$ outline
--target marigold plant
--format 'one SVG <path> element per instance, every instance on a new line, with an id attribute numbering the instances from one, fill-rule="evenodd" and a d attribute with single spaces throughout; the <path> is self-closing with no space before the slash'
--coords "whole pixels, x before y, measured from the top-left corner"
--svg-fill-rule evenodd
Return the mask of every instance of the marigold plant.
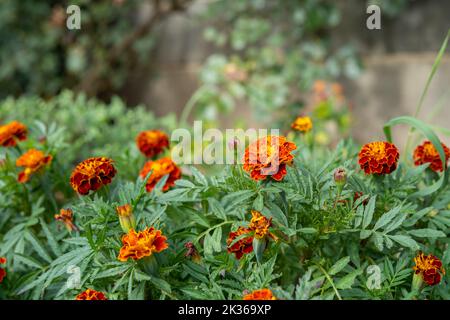
<path id="1" fill-rule="evenodd" d="M 111 159 L 104 157 L 93 157 L 95 158 L 90 158 L 78 164 L 75 169 L 74 169 L 70 178 L 70 182 L 73 189 L 81 195 L 87 195 L 91 190 L 95 191 L 99 189 L 104 185 L 109 185 L 116 174 L 116 170 Z"/>
<path id="2" fill-rule="evenodd" d="M 181 176 L 181 170 L 170 158 L 166 157 L 153 161 L 148 161 L 140 171 L 140 177 L 145 178 L 151 171 L 151 174 L 147 182 L 146 187 L 147 191 L 151 192 L 161 178 L 163 178 L 166 174 L 169 177 L 163 187 L 163 191 L 167 191 L 170 187 L 174 186 L 176 180 L 178 180 Z"/>
<path id="3" fill-rule="evenodd" d="M 422 252 L 418 252 L 420 253 L 414 258 L 415 265 L 413 268 L 416 274 L 421 276 L 422 278 L 428 285 L 433 286 L 439 284 L 441 281 L 442 275 L 445 275 L 445 270 L 443 266 L 442 261 L 433 255 L 430 254 L 426 256 Z"/>
<path id="4" fill-rule="evenodd" d="M 251 144 L 249 146 L 245 151 L 243 159 L 243 169 L 250 173 L 251 178 L 255 180 L 265 180 L 268 176 L 277 181 L 282 181 L 287 172 L 286 166 L 291 164 L 294 158 L 294 156 L 290 153 L 297 148 L 295 144 L 286 140 L 286 138 L 282 136 L 268 136 L 259 139 Z"/>
<path id="5" fill-rule="evenodd" d="M 248 294 L 244 295 L 243 300 L 277 300 L 270 289 L 258 289 L 260 290 L 255 290 L 252 292 Z"/>
<path id="6" fill-rule="evenodd" d="M 76 296 L 75 300 L 107 300 L 107 299 L 104 293 L 90 289 L 86 289 L 85 291 L 81 293 Z"/>
<path id="7" fill-rule="evenodd" d="M 434 146 L 430 141 L 425 141 L 414 150 L 413 157 L 415 165 L 422 165 L 428 163 L 430 164 L 430 169 L 436 172 L 442 172 L 444 167 L 443 165 L 438 152 Z M 441 143 L 444 150 L 446 163 L 445 164 L 445 168 L 447 168 L 447 163 L 450 157 L 450 149 L 443 143 Z"/>
<path id="8" fill-rule="evenodd" d="M 137 232 L 132 229 L 127 234 L 122 237 L 122 247 L 119 254 L 118 259 L 121 261 L 127 261 L 128 259 L 139 260 L 145 257 L 148 257 L 155 253 L 161 252 L 168 248 L 167 237 L 163 236 L 161 231 L 151 227 L 141 231 Z"/>
<path id="9" fill-rule="evenodd" d="M 29 179 L 32 174 L 39 171 L 44 167 L 50 164 L 53 158 L 51 155 L 45 155 L 42 151 L 34 149 L 30 149 L 16 160 L 16 166 L 26 168 L 21 172 L 19 173 L 18 178 L 19 183 L 26 183 Z"/>
<path id="10" fill-rule="evenodd" d="M 138 134 L 136 138 L 136 143 L 139 150 L 147 157 L 152 157 L 161 153 L 164 149 L 169 147 L 169 139 L 167 135 L 163 132 L 158 130 L 150 130 L 148 131 L 144 131 Z"/>
<path id="11" fill-rule="evenodd" d="M 358 156 L 359 158 L 359 164 L 362 170 L 367 174 L 375 174 L 380 175 L 389 174 L 396 170 L 398 164 L 399 156 L 399 152 L 397 148 L 394 144 L 384 141 L 379 141 L 377 142 L 372 142 L 364 145 L 361 149 Z"/>
<path id="12" fill-rule="evenodd" d="M 17 121 L 12 121 L 12 122 L 4 125 L 0 125 L 0 146 L 7 147 L 13 147 L 17 145 L 17 141 L 21 141 L 26 140 L 28 131 L 25 125 Z"/>
<path id="13" fill-rule="evenodd" d="M 305 116 L 303 117 L 297 117 L 293 123 L 292 122 L 291 127 L 295 130 L 305 133 L 310 131 L 311 130 L 312 130 L 313 125 L 312 121 L 310 117 Z"/>

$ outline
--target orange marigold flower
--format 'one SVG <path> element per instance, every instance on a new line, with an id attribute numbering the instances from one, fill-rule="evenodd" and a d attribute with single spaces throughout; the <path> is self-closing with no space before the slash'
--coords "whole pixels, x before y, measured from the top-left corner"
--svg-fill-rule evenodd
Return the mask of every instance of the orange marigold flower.
<path id="1" fill-rule="evenodd" d="M 16 160 L 16 167 L 25 167 L 25 170 L 19 173 L 18 178 L 19 183 L 26 183 L 29 179 L 31 175 L 47 165 L 50 164 L 53 158 L 51 155 L 45 155 L 41 150 L 31 149 L 25 153 Z"/>
<path id="2" fill-rule="evenodd" d="M 285 137 L 281 136 L 268 136 L 259 139 L 251 144 L 249 146 L 245 151 L 243 161 L 243 169 L 248 172 L 250 172 L 251 178 L 255 180 L 264 180 L 269 174 L 275 181 L 281 181 L 287 173 L 286 166 L 291 164 L 294 157 L 290 152 L 297 148 L 295 144 L 287 141 Z"/>
<path id="3" fill-rule="evenodd" d="M 79 231 L 78 227 L 73 223 L 73 211 L 70 209 L 61 209 L 59 214 L 55 214 L 54 219 L 61 222 L 66 226 L 66 228 L 69 232 L 74 231 Z"/>
<path id="4" fill-rule="evenodd" d="M 228 250 L 227 248 L 228 253 L 234 253 L 237 259 L 241 259 L 241 257 L 245 254 L 251 253 L 253 250 L 253 238 L 250 234 L 249 237 L 244 237 L 236 242 L 232 245 L 233 241 L 237 238 L 245 234 L 249 234 L 251 231 L 249 228 L 240 227 L 234 232 L 230 232 L 227 241 Z"/>
<path id="5" fill-rule="evenodd" d="M 107 299 L 104 293 L 90 289 L 88 289 L 81 293 L 76 296 L 75 300 L 107 300 Z"/>
<path id="6" fill-rule="evenodd" d="M 426 163 L 430 163 L 430 169 L 436 172 L 443 171 L 443 166 L 438 152 L 434 146 L 430 141 L 426 141 L 421 145 L 417 146 L 414 152 L 413 157 L 415 165 L 418 166 Z M 450 157 L 450 150 L 445 144 L 441 142 L 441 144 L 444 150 L 446 163 L 445 164 L 445 168 L 447 168 L 447 163 Z"/>
<path id="7" fill-rule="evenodd" d="M 122 237 L 122 243 L 123 245 L 120 251 L 118 258 L 121 261 L 126 261 L 130 258 L 134 260 L 138 260 L 152 255 L 154 253 L 158 253 L 168 248 L 167 237 L 163 236 L 161 231 L 151 227 L 152 228 L 147 228 L 143 231 L 137 232 L 132 229 L 127 234 Z"/>
<path id="8" fill-rule="evenodd" d="M 291 124 L 291 127 L 295 130 L 300 131 L 305 133 L 310 131 L 312 129 L 313 125 L 312 121 L 310 117 L 305 116 L 303 117 L 297 117 L 295 121 Z"/>
<path id="9" fill-rule="evenodd" d="M 6 271 L 2 268 L 0 268 L 0 283 L 1 283 L 6 275 Z M 6 258 L 2 257 L 0 257 L 0 264 L 6 264 L 7 261 Z"/>
<path id="10" fill-rule="evenodd" d="M 139 149 L 144 155 L 148 157 L 152 157 L 162 152 L 164 148 L 169 148 L 169 141 L 168 137 L 164 132 L 157 130 L 150 130 L 148 131 L 144 131 L 138 134 L 136 138 L 136 143 Z"/>
<path id="11" fill-rule="evenodd" d="M 73 189 L 77 192 L 82 195 L 87 195 L 90 190 L 95 191 L 99 189 L 102 185 L 106 185 L 112 182 L 112 180 L 116 173 L 116 170 L 113 165 L 113 161 L 111 159 L 104 157 L 94 157 L 86 160 L 78 164 L 72 173 L 70 180 Z"/>
<path id="12" fill-rule="evenodd" d="M 382 141 L 365 144 L 363 147 L 362 147 L 358 155 L 359 159 L 359 164 L 362 170 L 367 174 L 379 174 L 377 175 L 389 174 L 396 170 L 399 157 L 399 152 L 396 146 L 388 142 Z"/>
<path id="13" fill-rule="evenodd" d="M 277 240 L 277 237 L 270 232 L 269 229 L 272 225 L 272 218 L 268 219 L 258 211 L 252 209 L 251 214 L 252 214 L 252 218 L 250 222 L 249 229 L 255 232 L 254 234 L 257 239 L 261 239 L 265 237 L 266 235 L 271 237 L 272 239 Z"/>
<path id="14" fill-rule="evenodd" d="M 22 141 L 27 138 L 27 127 L 23 124 L 17 121 L 13 121 L 5 125 L 0 125 L 0 145 L 6 147 L 13 147 L 17 145 L 17 140 Z"/>
<path id="15" fill-rule="evenodd" d="M 277 300 L 270 289 L 259 289 L 261 290 L 256 290 L 248 294 L 244 295 L 243 300 Z"/>
<path id="16" fill-rule="evenodd" d="M 438 284 L 441 280 L 441 274 L 445 276 L 445 269 L 444 269 L 441 261 L 436 257 L 430 254 L 426 256 L 421 252 L 419 252 L 418 256 L 414 257 L 415 265 L 413 268 L 415 274 L 420 275 L 427 284 L 431 286 Z"/>
<path id="17" fill-rule="evenodd" d="M 181 171 L 179 167 L 168 157 L 153 161 L 149 161 L 145 164 L 140 173 L 140 177 L 144 179 L 152 170 L 152 172 L 146 184 L 146 191 L 151 192 L 160 179 L 169 173 L 169 176 L 163 188 L 163 191 L 167 191 L 170 187 L 174 186 L 176 180 L 178 180 L 181 176 Z"/>

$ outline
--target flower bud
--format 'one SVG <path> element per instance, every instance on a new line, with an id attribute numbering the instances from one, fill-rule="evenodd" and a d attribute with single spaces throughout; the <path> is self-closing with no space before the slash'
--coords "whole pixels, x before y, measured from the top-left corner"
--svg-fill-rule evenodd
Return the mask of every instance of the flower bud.
<path id="1" fill-rule="evenodd" d="M 342 186 L 342 187 L 346 184 L 347 176 L 345 169 L 341 168 L 339 168 L 335 170 L 334 175 L 334 180 L 338 186 Z"/>
<path id="2" fill-rule="evenodd" d="M 122 229 L 125 233 L 128 233 L 130 229 L 135 229 L 136 225 L 136 223 L 135 218 L 133 214 L 131 205 L 127 204 L 121 206 L 118 206 L 116 209 Z"/>

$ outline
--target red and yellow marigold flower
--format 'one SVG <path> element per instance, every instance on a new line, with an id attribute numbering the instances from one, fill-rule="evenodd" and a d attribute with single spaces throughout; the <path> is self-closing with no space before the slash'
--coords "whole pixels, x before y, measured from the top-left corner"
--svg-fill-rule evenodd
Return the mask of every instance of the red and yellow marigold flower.
<path id="1" fill-rule="evenodd" d="M 367 174 L 376 174 L 378 175 L 389 174 L 396 170 L 399 158 L 399 152 L 396 146 L 388 142 L 382 141 L 365 144 L 363 147 L 362 147 L 358 155 L 359 159 L 359 164 L 362 170 Z"/>
<path id="2" fill-rule="evenodd" d="M 277 300 L 270 289 L 258 289 L 260 290 L 256 290 L 248 294 L 244 295 L 243 300 Z"/>
<path id="3" fill-rule="evenodd" d="M 13 121 L 5 125 L 0 125 L 0 146 L 7 147 L 13 147 L 17 145 L 17 140 L 21 141 L 26 140 L 27 136 L 27 127 L 23 124 L 17 121 Z"/>
<path id="4" fill-rule="evenodd" d="M 6 271 L 2 268 L 0 266 L 0 283 L 1 283 L 6 275 Z M 0 265 L 5 264 L 6 264 L 7 261 L 6 258 L 2 257 L 0 257 Z"/>
<path id="5" fill-rule="evenodd" d="M 252 214 L 252 218 L 249 225 L 249 229 L 253 231 L 254 231 L 254 237 L 258 239 L 262 239 L 268 236 L 277 241 L 277 237 L 269 231 L 269 229 L 272 225 L 272 218 L 268 219 L 258 211 L 252 209 L 251 214 Z"/>
<path id="6" fill-rule="evenodd" d="M 291 127 L 295 130 L 300 131 L 304 133 L 308 132 L 311 130 L 312 130 L 313 125 L 312 121 L 310 117 L 305 116 L 303 117 L 297 117 L 295 121 L 291 124 Z"/>
<path id="7" fill-rule="evenodd" d="M 434 146 L 430 141 L 426 141 L 421 145 L 417 146 L 414 152 L 413 156 L 414 162 L 416 166 L 422 165 L 426 163 L 430 163 L 429 168 L 434 171 L 437 172 L 443 171 L 443 166 L 438 152 Z M 443 142 L 441 144 L 444 150 L 445 156 L 445 168 L 447 168 L 447 163 L 450 157 L 450 150 Z"/>
<path id="8" fill-rule="evenodd" d="M 158 130 L 147 130 L 149 131 L 144 131 L 138 134 L 136 138 L 136 143 L 139 150 L 147 157 L 152 157 L 162 152 L 164 149 L 169 147 L 169 139 L 167 135 L 163 132 Z"/>
<path id="9" fill-rule="evenodd" d="M 125 233 L 129 233 L 130 229 L 135 229 L 136 225 L 136 221 L 134 216 L 133 213 L 132 206 L 128 204 L 124 204 L 126 205 L 118 206 L 116 209 L 122 229 Z"/>
<path id="10" fill-rule="evenodd" d="M 445 276 L 445 270 L 443 267 L 441 260 L 434 256 L 430 254 L 426 256 L 421 252 L 419 252 L 418 256 L 414 257 L 415 265 L 413 268 L 415 274 L 420 276 L 427 284 L 431 286 L 439 284 L 441 280 L 441 274 Z"/>
<path id="11" fill-rule="evenodd" d="M 88 289 L 83 292 L 77 295 L 75 299 L 76 300 L 107 300 L 107 299 L 104 293 L 92 289 Z"/>
<path id="12" fill-rule="evenodd" d="M 145 164 L 140 173 L 140 177 L 144 179 L 152 170 L 152 172 L 146 184 L 146 190 L 150 193 L 161 178 L 168 174 L 169 176 L 163 188 L 163 191 L 167 191 L 170 187 L 174 186 L 176 180 L 178 180 L 181 176 L 181 171 L 179 167 L 168 157 L 153 161 L 149 161 Z"/>
<path id="13" fill-rule="evenodd" d="M 145 257 L 148 257 L 155 253 L 159 253 L 168 248 L 167 238 L 163 236 L 161 231 L 151 227 L 144 230 L 145 231 L 137 232 L 132 229 L 127 234 L 122 237 L 122 243 L 123 245 L 120 251 L 118 258 L 121 261 L 125 262 L 130 258 L 134 260 L 139 260 Z"/>
<path id="14" fill-rule="evenodd" d="M 264 180 L 268 176 L 277 181 L 281 181 L 287 173 L 286 166 L 291 164 L 294 157 L 290 152 L 297 148 L 295 144 L 287 141 L 285 137 L 281 136 L 268 136 L 261 138 L 249 145 L 249 146 L 245 151 L 243 159 L 243 169 L 250 173 L 251 178 L 255 180 Z"/>
<path id="15" fill-rule="evenodd" d="M 61 209 L 59 214 L 55 214 L 54 219 L 55 217 L 55 220 L 62 222 L 65 226 L 68 231 L 70 232 L 79 230 L 77 226 L 73 223 L 73 211 L 70 209 Z"/>
<path id="16" fill-rule="evenodd" d="M 95 157 L 82 161 L 84 162 L 79 163 L 73 171 L 70 180 L 72 188 L 81 195 L 87 195 L 91 190 L 95 191 L 104 185 L 111 183 L 113 178 L 116 174 L 116 170 L 111 159 L 104 157 Z"/>
<path id="17" fill-rule="evenodd" d="M 234 253 L 237 259 L 241 259 L 241 257 L 245 254 L 251 253 L 253 250 L 253 238 L 250 234 L 251 230 L 243 227 L 239 227 L 236 231 L 230 233 L 227 240 L 228 249 L 226 250 L 230 253 Z M 249 236 L 241 239 L 232 244 L 235 239 L 245 234 L 249 234 Z"/>
<path id="18" fill-rule="evenodd" d="M 16 166 L 26 168 L 21 172 L 19 173 L 18 178 L 19 183 L 26 183 L 29 179 L 32 174 L 38 171 L 44 167 L 50 164 L 52 160 L 52 155 L 45 155 L 41 150 L 31 149 L 19 157 L 16 161 Z"/>

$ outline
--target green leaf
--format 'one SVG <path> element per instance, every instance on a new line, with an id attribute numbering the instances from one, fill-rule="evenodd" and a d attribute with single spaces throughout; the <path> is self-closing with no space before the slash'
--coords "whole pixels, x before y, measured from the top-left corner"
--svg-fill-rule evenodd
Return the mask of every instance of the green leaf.
<path id="1" fill-rule="evenodd" d="M 412 230 L 408 231 L 408 233 L 416 237 L 429 238 L 435 238 L 442 237 L 446 237 L 446 234 L 443 232 L 438 230 L 427 228 L 423 228 L 425 229 L 420 229 Z"/>
<path id="2" fill-rule="evenodd" d="M 402 206 L 399 206 L 395 207 L 388 212 L 382 215 L 381 217 L 376 223 L 373 229 L 374 231 L 378 229 L 383 227 L 392 221 L 400 211 L 401 207 Z"/>
<path id="3" fill-rule="evenodd" d="M 376 196 L 372 196 L 374 197 L 371 197 L 368 203 L 365 208 L 364 213 L 363 219 L 362 228 L 365 229 L 368 227 L 372 220 L 375 209 L 376 200 Z"/>
<path id="4" fill-rule="evenodd" d="M 394 241 L 398 243 L 403 246 L 408 247 L 415 250 L 419 249 L 419 247 L 416 241 L 411 238 L 411 237 L 403 235 L 389 235 L 388 237 Z"/>
<path id="5" fill-rule="evenodd" d="M 331 275 L 335 275 L 341 271 L 347 266 L 350 261 L 350 257 L 349 256 L 345 256 L 347 257 L 342 258 L 335 263 L 329 270 L 328 273 Z"/>
<path id="6" fill-rule="evenodd" d="M 341 278 L 336 284 L 336 288 L 342 290 L 347 289 L 351 289 L 357 276 L 361 274 L 363 272 L 360 270 L 356 270 L 352 272 Z"/>

